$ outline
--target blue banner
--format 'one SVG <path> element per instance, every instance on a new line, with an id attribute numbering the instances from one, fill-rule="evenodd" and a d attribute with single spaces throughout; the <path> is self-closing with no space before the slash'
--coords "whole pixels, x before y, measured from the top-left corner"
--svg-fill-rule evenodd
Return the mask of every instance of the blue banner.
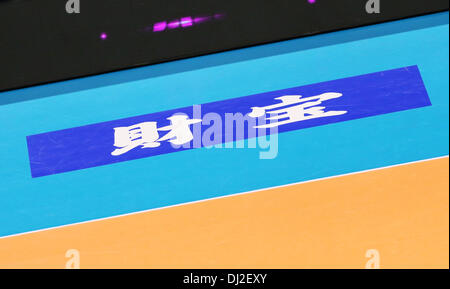
<path id="1" fill-rule="evenodd" d="M 197 148 L 231 142 L 290 131 L 422 107 L 431 105 L 417 65 L 402 68 L 292 88 L 258 94 L 138 116 L 28 136 L 27 139 L 32 177 L 39 177 L 126 161 Z"/>

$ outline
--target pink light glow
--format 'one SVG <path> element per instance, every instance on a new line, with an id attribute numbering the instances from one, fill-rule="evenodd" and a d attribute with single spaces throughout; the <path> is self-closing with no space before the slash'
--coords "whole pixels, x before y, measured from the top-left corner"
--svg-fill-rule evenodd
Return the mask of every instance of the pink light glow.
<path id="1" fill-rule="evenodd" d="M 182 27 L 188 27 L 193 25 L 193 22 L 192 17 L 183 17 L 182 19 L 181 17 L 181 22 L 180 22 Z"/>
<path id="2" fill-rule="evenodd" d="M 169 29 L 173 29 L 178 27 L 180 26 L 180 22 L 179 20 L 176 20 L 169 22 L 167 26 L 168 26 Z"/>
<path id="3" fill-rule="evenodd" d="M 194 18 L 194 23 L 201 23 L 211 20 L 212 17 L 211 16 L 208 16 L 204 17 L 198 17 Z"/>
<path id="4" fill-rule="evenodd" d="M 195 24 L 199 24 L 210 21 L 215 20 L 220 20 L 226 16 L 222 14 L 217 13 L 209 16 L 199 16 L 195 17 L 189 16 L 181 17 L 183 18 L 173 20 L 169 22 L 165 21 L 159 22 L 153 24 L 153 32 L 159 32 L 164 31 L 168 29 L 173 29 L 183 27 L 183 28 L 192 26 Z M 151 30 L 151 25 L 150 27 L 143 29 L 146 31 Z"/>
<path id="5" fill-rule="evenodd" d="M 167 24 L 164 20 L 164 22 L 159 22 L 154 24 L 153 29 L 154 32 L 158 32 L 163 31 L 166 29 Z"/>
<path id="6" fill-rule="evenodd" d="M 100 35 L 100 39 L 105 40 L 106 40 L 108 36 L 107 35 L 106 33 L 101 33 Z"/>

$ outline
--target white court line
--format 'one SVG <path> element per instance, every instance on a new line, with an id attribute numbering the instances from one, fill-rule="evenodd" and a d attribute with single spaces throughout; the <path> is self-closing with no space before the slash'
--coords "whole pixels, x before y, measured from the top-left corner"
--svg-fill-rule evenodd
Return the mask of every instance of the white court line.
<path id="1" fill-rule="evenodd" d="M 450 157 L 448 154 L 443 156 L 421 160 L 404 163 L 382 167 L 360 171 L 338 175 L 320 178 L 304 181 L 271 187 L 238 193 L 216 197 L 183 203 L 167 206 L 150 209 L 107 217 L 85 221 L 63 225 L 42 229 L 31 231 L 8 235 L 0 237 L 0 239 L 10 238 L 18 236 L 56 229 L 83 224 L 117 218 L 138 214 L 159 210 L 192 204 L 214 200 L 231 197 L 263 191 L 280 188 L 301 184 L 336 178 L 357 174 L 386 169 L 395 167 L 402 166 L 434 160 L 441 159 Z"/>

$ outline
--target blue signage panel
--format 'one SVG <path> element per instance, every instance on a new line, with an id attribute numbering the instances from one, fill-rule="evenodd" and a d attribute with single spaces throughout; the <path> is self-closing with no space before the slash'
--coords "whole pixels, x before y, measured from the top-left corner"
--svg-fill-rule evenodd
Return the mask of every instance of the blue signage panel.
<path id="1" fill-rule="evenodd" d="M 417 108 L 431 105 L 417 65 L 402 68 L 314 84 L 258 94 L 138 116 L 34 135 L 27 136 L 31 173 L 32 177 L 39 177 L 88 168 L 191 149 L 248 139 L 268 134 L 274 134 L 405 110 Z"/>

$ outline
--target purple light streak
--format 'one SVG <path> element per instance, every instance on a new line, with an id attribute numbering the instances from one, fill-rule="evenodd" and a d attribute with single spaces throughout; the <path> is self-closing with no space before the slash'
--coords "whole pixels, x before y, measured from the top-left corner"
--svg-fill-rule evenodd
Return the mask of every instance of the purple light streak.
<path id="1" fill-rule="evenodd" d="M 182 27 L 188 27 L 193 25 L 193 22 L 192 17 L 183 17 L 180 22 Z"/>
<path id="2" fill-rule="evenodd" d="M 178 28 L 180 26 L 180 22 L 179 20 L 176 20 L 169 22 L 167 26 L 168 26 L 169 30 L 170 29 Z"/>
<path id="3" fill-rule="evenodd" d="M 108 35 L 105 33 L 101 33 L 100 35 L 100 39 L 105 40 L 107 39 Z"/>
<path id="4" fill-rule="evenodd" d="M 210 16 L 207 16 L 203 17 L 198 17 L 194 18 L 194 23 L 201 23 L 211 20 L 212 17 Z"/>
<path id="5" fill-rule="evenodd" d="M 164 21 L 165 22 L 159 22 L 154 24 L 153 29 L 154 32 L 158 32 L 163 31 L 166 29 L 167 25 L 168 24 Z"/>
<path id="6" fill-rule="evenodd" d="M 153 24 L 153 32 L 161 32 L 170 29 L 174 29 L 182 27 L 183 28 L 190 27 L 194 25 L 203 23 L 214 20 L 218 20 L 222 19 L 226 15 L 222 14 L 213 14 L 215 15 L 207 16 L 199 16 L 195 17 L 187 16 L 172 20 L 170 22 L 164 21 L 158 22 Z"/>

